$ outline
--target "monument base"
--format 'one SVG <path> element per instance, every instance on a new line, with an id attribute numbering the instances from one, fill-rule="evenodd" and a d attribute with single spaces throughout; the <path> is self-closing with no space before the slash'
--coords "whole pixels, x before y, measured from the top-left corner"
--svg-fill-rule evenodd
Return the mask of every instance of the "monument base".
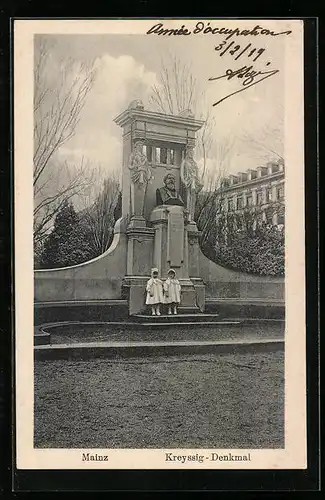
<path id="1" fill-rule="evenodd" d="M 191 279 L 184 280 L 183 278 L 179 280 L 181 287 L 181 306 L 185 308 L 189 309 L 194 312 L 204 312 L 204 286 L 200 287 L 194 285 Z M 203 296 L 201 295 L 203 290 Z"/>
<path id="2" fill-rule="evenodd" d="M 172 267 L 176 272 L 176 276 L 181 286 L 181 306 L 193 312 L 203 312 L 205 307 L 205 286 L 199 274 L 199 263 L 198 258 L 199 254 L 198 233 L 195 222 L 188 223 L 186 210 L 180 206 L 168 206 L 164 205 L 157 207 L 152 211 L 150 221 L 152 227 L 135 227 L 130 223 L 127 230 L 128 244 L 127 273 L 122 283 L 122 297 L 128 301 L 129 315 L 135 315 L 147 310 L 146 301 L 146 284 L 150 276 L 152 267 L 158 267 L 159 275 L 162 280 L 167 279 L 168 271 Z M 130 219 L 135 223 L 141 223 L 141 217 Z"/>
<path id="3" fill-rule="evenodd" d="M 205 285 L 202 279 L 200 278 L 191 278 L 191 281 L 194 287 L 195 293 L 195 295 L 196 305 L 200 312 L 204 312 L 205 310 Z"/>
<path id="4" fill-rule="evenodd" d="M 127 276 L 123 279 L 122 286 L 122 299 L 128 300 L 128 312 L 130 316 L 143 313 L 149 308 L 146 304 L 146 285 L 149 277 L 131 276 Z M 185 308 L 193 312 L 204 312 L 205 304 L 205 287 L 202 280 L 180 279 L 181 291 L 181 302 L 180 307 Z"/>
<path id="5" fill-rule="evenodd" d="M 133 315 L 138 314 L 145 311 L 147 307 L 145 303 L 146 299 L 146 285 L 149 277 L 134 276 L 126 276 L 122 282 L 122 299 L 128 300 L 128 311 L 129 315 Z"/>

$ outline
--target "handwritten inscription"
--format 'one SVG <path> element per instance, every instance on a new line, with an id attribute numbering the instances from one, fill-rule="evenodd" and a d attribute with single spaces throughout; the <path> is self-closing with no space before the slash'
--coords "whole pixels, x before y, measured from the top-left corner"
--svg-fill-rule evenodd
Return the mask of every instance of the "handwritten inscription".
<path id="1" fill-rule="evenodd" d="M 215 51 L 220 51 L 220 55 L 221 57 L 229 51 L 229 54 L 233 56 L 239 51 L 239 52 L 234 59 L 238 60 L 244 53 L 249 59 L 251 56 L 254 63 L 265 51 L 264 47 L 259 49 L 252 47 L 252 43 L 248 43 L 243 49 L 240 44 L 234 45 L 236 43 L 233 41 L 227 44 L 227 40 L 225 40 L 215 47 Z M 233 48 L 230 50 L 231 46 Z"/>
<path id="2" fill-rule="evenodd" d="M 209 78 L 208 81 L 216 81 L 222 79 L 231 80 L 234 78 L 240 82 L 241 88 L 227 95 L 213 104 L 214 107 L 228 98 L 253 86 L 274 75 L 280 71 L 277 69 L 268 70 L 256 69 L 253 64 L 246 64 L 235 69 L 229 68 L 222 74 L 218 76 Z M 243 57 L 255 63 L 263 53 L 266 53 L 266 48 L 255 47 L 250 43 L 241 45 L 237 44 L 233 41 L 229 41 L 226 39 L 214 48 L 218 52 L 220 57 L 227 55 L 232 57 L 235 62 L 240 58 Z M 266 62 L 265 67 L 270 66 L 272 62 Z"/>
<path id="3" fill-rule="evenodd" d="M 229 94 L 213 104 L 215 106 L 231 96 L 248 89 L 252 86 L 257 84 L 279 72 L 279 70 L 261 71 L 257 71 L 253 70 L 253 66 L 244 66 L 240 68 L 235 70 L 229 69 L 226 70 L 225 74 L 221 75 L 221 76 L 209 78 L 209 81 L 214 81 L 223 78 L 229 80 L 235 77 L 242 79 L 242 88 Z M 253 80 L 260 75 L 265 75 L 256 81 Z"/>
<path id="4" fill-rule="evenodd" d="M 265 69 L 272 64 L 270 61 L 264 63 L 264 68 L 256 68 L 253 63 L 259 60 L 261 56 L 266 54 L 266 48 L 254 46 L 249 40 L 246 44 L 237 43 L 233 37 L 250 36 L 250 37 L 265 36 L 276 37 L 282 35 L 290 35 L 293 31 L 287 30 L 278 32 L 258 25 L 251 29 L 244 29 L 213 26 L 209 21 L 208 23 L 200 21 L 196 23 L 195 27 L 191 29 L 184 24 L 177 28 L 165 28 L 164 23 L 158 23 L 152 26 L 146 33 L 167 36 L 187 36 L 201 34 L 224 35 L 224 40 L 215 47 L 215 51 L 219 52 L 220 57 L 227 55 L 232 57 L 234 61 L 244 57 L 249 60 L 249 64 L 243 64 L 235 68 L 229 67 L 223 74 L 209 78 L 208 81 L 216 82 L 217 80 L 224 79 L 228 81 L 234 79 L 240 84 L 240 88 L 220 99 L 212 104 L 215 106 L 232 96 L 249 88 L 280 72 L 278 69 Z"/>
<path id="5" fill-rule="evenodd" d="M 210 22 L 206 23 L 201 21 L 197 22 L 193 30 L 189 29 L 185 24 L 178 28 L 165 28 L 163 23 L 158 23 L 152 26 L 147 32 L 147 34 L 153 34 L 165 36 L 186 36 L 199 34 L 208 35 L 206 34 L 215 35 L 222 35 L 226 36 L 226 40 L 228 40 L 235 36 L 271 36 L 273 37 L 283 35 L 288 35 L 292 33 L 292 31 L 288 30 L 280 32 L 276 32 L 267 28 L 262 27 L 258 25 L 251 29 L 227 28 L 223 27 L 221 28 L 212 26 Z"/>

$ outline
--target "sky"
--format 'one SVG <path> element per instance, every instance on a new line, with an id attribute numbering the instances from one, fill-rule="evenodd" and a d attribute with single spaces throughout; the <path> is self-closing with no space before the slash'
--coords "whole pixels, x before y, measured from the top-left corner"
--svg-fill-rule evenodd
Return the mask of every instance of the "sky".
<path id="1" fill-rule="evenodd" d="M 227 169 L 229 173 L 254 168 L 275 157 L 268 149 L 283 155 L 284 80 L 283 76 L 284 38 L 258 37 L 252 41 L 252 47 L 266 49 L 254 64 L 255 70 L 279 69 L 278 73 L 213 107 L 214 102 L 241 88 L 239 80 L 235 77 L 231 82 L 224 79 L 211 82 L 209 78 L 223 75 L 227 69 L 238 69 L 246 64 L 251 64 L 248 59 L 237 61 L 228 53 L 221 57 L 215 47 L 222 41 L 222 37 L 197 36 L 193 37 L 165 37 L 142 35 L 60 35 L 35 35 L 35 49 L 43 38 L 51 42 L 51 52 L 46 71 L 49 85 L 55 88 L 61 61 L 69 57 L 77 64 L 92 62 L 96 69 L 96 79 L 85 104 L 74 136 L 59 149 L 58 158 L 72 165 L 78 163 L 83 156 L 91 165 L 99 167 L 105 175 L 121 170 L 122 160 L 122 129 L 112 121 L 135 99 L 141 99 L 146 109 L 150 109 L 149 98 L 153 85 L 159 85 L 162 56 L 167 61 L 168 54 L 175 55 L 190 67 L 204 98 L 199 111 L 204 113 L 208 110 L 214 122 L 212 132 L 213 146 L 209 152 L 208 165 L 216 169 L 216 159 L 220 146 L 231 142 L 231 152 L 228 156 Z M 244 47 L 249 43 L 242 37 L 235 41 Z M 202 160 L 197 150 L 196 158 L 199 164 Z"/>

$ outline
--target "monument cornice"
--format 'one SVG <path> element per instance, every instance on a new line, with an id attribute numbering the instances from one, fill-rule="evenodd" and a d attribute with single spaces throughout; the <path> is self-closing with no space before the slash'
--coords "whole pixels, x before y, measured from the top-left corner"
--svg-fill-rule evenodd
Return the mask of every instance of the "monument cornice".
<path id="1" fill-rule="evenodd" d="M 147 227 L 131 227 L 127 228 L 126 232 L 129 236 L 136 237 L 143 236 L 151 238 L 154 236 L 154 229 Z"/>
<path id="2" fill-rule="evenodd" d="M 143 139 L 161 142 L 174 143 L 176 135 L 150 131 L 146 130 L 141 130 L 137 129 L 133 131 L 133 139 Z M 187 136 L 181 137 L 177 134 L 177 139 L 178 143 L 183 145 L 190 144 L 195 146 L 195 139 L 186 137 Z M 130 132 L 126 133 L 130 135 Z"/>
<path id="3" fill-rule="evenodd" d="M 203 120 L 197 120 L 193 118 L 187 118 L 182 116 L 170 115 L 144 110 L 131 108 L 124 111 L 113 120 L 118 125 L 122 127 L 128 123 L 135 120 L 139 120 L 154 124 L 161 125 L 171 125 L 189 130 L 196 131 L 200 129 L 203 126 L 204 122 Z"/>

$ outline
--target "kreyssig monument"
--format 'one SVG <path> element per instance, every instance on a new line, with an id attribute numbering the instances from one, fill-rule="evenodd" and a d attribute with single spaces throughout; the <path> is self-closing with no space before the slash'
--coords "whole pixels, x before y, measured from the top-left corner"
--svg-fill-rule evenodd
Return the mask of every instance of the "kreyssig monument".
<path id="1" fill-rule="evenodd" d="M 196 139 L 196 132 L 204 125 L 202 121 L 195 120 L 190 111 L 186 111 L 178 116 L 155 113 L 145 110 L 141 101 L 133 101 L 128 108 L 116 118 L 115 122 L 123 128 L 123 155 L 122 218 L 126 221 L 127 246 L 127 267 L 123 285 L 123 294 L 129 299 L 129 309 L 131 314 L 141 311 L 143 307 L 143 293 L 144 285 L 152 267 L 158 267 L 161 277 L 167 277 L 168 270 L 174 267 L 182 285 L 182 305 L 202 311 L 204 307 L 205 293 L 203 281 L 200 276 L 199 261 L 198 229 L 194 220 L 195 199 L 202 186 L 199 179 L 198 168 L 193 156 Z"/>

